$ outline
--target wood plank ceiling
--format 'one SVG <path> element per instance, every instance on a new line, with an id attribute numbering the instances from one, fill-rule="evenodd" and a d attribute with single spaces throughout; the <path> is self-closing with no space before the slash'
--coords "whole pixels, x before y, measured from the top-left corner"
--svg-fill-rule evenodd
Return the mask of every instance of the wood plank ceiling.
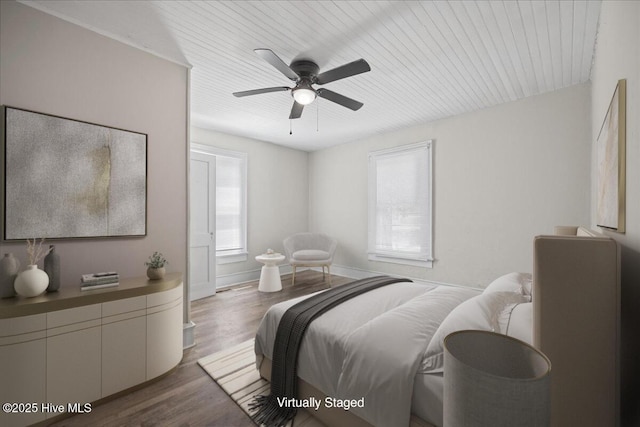
<path id="1" fill-rule="evenodd" d="M 589 81 L 600 9 L 600 1 L 295 1 L 73 1 L 37 0 L 23 3 L 180 63 L 192 65 L 191 96 L 192 125 L 310 151 L 468 112 Z M 327 84 L 326 88 L 363 102 L 365 106 L 355 112 L 321 98 L 306 108 L 301 119 L 288 121 L 292 100 L 289 92 L 277 92 L 242 98 L 232 97 L 232 92 L 274 86 L 292 86 L 290 81 L 252 51 L 256 48 L 270 48 L 287 63 L 295 59 L 313 59 L 324 71 L 361 58 L 366 59 L 372 68 L 371 72 Z"/>

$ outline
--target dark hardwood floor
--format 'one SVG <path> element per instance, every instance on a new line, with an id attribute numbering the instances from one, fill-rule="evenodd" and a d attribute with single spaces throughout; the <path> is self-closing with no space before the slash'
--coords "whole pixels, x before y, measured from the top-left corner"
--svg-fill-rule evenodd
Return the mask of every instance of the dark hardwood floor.
<path id="1" fill-rule="evenodd" d="M 261 293 L 257 291 L 258 281 L 236 286 L 219 292 L 214 296 L 193 302 L 191 306 L 191 318 L 196 324 L 195 332 L 196 346 L 185 351 L 182 362 L 171 374 L 145 387 L 105 403 L 94 406 L 90 413 L 78 415 L 56 422 L 53 426 L 139 426 L 143 427 L 160 426 L 190 426 L 252 427 L 256 426 L 243 412 L 196 363 L 198 359 L 252 338 L 264 313 L 272 304 L 328 288 L 328 281 L 323 280 L 322 273 L 308 270 L 297 274 L 295 287 L 291 287 L 291 275 L 282 276 L 283 291 L 273 293 Z M 338 286 L 349 282 L 353 279 L 332 275 L 332 286 Z"/>

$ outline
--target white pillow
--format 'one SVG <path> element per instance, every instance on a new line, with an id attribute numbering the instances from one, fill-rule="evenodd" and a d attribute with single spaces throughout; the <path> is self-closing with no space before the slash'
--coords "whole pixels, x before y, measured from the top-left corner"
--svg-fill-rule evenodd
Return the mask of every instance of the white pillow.
<path id="1" fill-rule="evenodd" d="M 516 292 L 531 297 L 532 279 L 532 275 L 529 273 L 521 273 L 515 272 L 513 273 L 509 273 L 497 278 L 485 288 L 484 293 L 505 291 L 510 292 Z"/>
<path id="2" fill-rule="evenodd" d="M 533 341 L 532 337 L 533 333 L 532 303 L 526 303 L 518 304 L 512 309 L 510 319 L 505 334 L 512 337 L 520 340 L 532 345 Z"/>
<path id="3" fill-rule="evenodd" d="M 463 302 L 450 312 L 436 331 L 428 345 L 423 358 L 420 373 L 435 373 L 443 371 L 444 351 L 443 343 L 446 336 L 456 331 L 463 330 L 484 330 L 505 334 L 508 325 L 511 312 L 516 305 L 529 301 L 528 297 L 518 292 L 507 292 L 497 291 L 482 294 Z"/>

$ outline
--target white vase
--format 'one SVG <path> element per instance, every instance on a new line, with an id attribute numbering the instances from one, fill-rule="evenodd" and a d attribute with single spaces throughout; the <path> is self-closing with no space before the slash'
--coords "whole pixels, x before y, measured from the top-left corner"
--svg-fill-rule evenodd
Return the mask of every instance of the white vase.
<path id="1" fill-rule="evenodd" d="M 21 296 L 26 297 L 35 297 L 43 293 L 47 288 L 49 281 L 48 275 L 42 270 L 38 269 L 37 265 L 28 265 L 26 270 L 18 274 L 14 284 L 15 291 Z"/>

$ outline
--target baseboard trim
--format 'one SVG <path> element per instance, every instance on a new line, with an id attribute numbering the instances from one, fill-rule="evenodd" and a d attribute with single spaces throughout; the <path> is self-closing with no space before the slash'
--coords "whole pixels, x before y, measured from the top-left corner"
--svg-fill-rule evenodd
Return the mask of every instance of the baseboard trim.
<path id="1" fill-rule="evenodd" d="M 332 264 L 330 268 L 332 274 L 349 278 L 356 280 L 381 275 L 385 275 L 410 279 L 414 282 L 420 284 L 436 286 L 445 286 L 469 288 L 482 290 L 476 286 L 471 286 L 410 277 L 403 275 L 392 274 L 388 273 L 362 269 L 335 264 Z M 247 271 L 219 276 L 216 277 L 216 289 L 220 290 L 228 287 L 248 282 L 259 280 L 261 269 Z M 280 275 L 292 274 L 292 267 L 288 264 L 280 265 Z M 315 271 L 322 272 L 322 267 L 314 267 L 310 268 L 301 268 L 296 270 L 299 272 L 309 269 Z"/>
<path id="2" fill-rule="evenodd" d="M 216 289 L 219 290 L 228 287 L 248 282 L 259 280 L 261 272 L 261 267 L 260 269 L 250 270 L 242 272 L 216 276 Z M 280 269 L 280 275 L 288 274 L 292 274 L 292 267 L 288 264 L 279 265 Z"/>
<path id="3" fill-rule="evenodd" d="M 384 275 L 395 277 L 400 277 L 409 279 L 416 283 L 420 284 L 436 286 L 446 286 L 479 289 L 483 289 L 478 287 L 458 284 L 436 281 L 418 278 L 409 277 L 405 275 L 400 275 L 356 268 L 344 266 L 343 265 L 331 264 L 331 273 L 337 275 L 354 279 L 362 279 L 375 276 Z M 313 270 L 321 272 L 321 268 L 315 268 L 314 266 Z"/>
<path id="4" fill-rule="evenodd" d="M 216 276 L 216 289 L 219 290 L 229 286 L 235 285 L 247 282 L 254 281 L 259 279 L 261 270 L 257 269 L 258 270 L 252 270 L 224 275 L 220 275 Z"/>
<path id="5" fill-rule="evenodd" d="M 183 350 L 188 349 L 196 345 L 195 338 L 195 328 L 196 324 L 192 321 L 183 324 Z"/>

